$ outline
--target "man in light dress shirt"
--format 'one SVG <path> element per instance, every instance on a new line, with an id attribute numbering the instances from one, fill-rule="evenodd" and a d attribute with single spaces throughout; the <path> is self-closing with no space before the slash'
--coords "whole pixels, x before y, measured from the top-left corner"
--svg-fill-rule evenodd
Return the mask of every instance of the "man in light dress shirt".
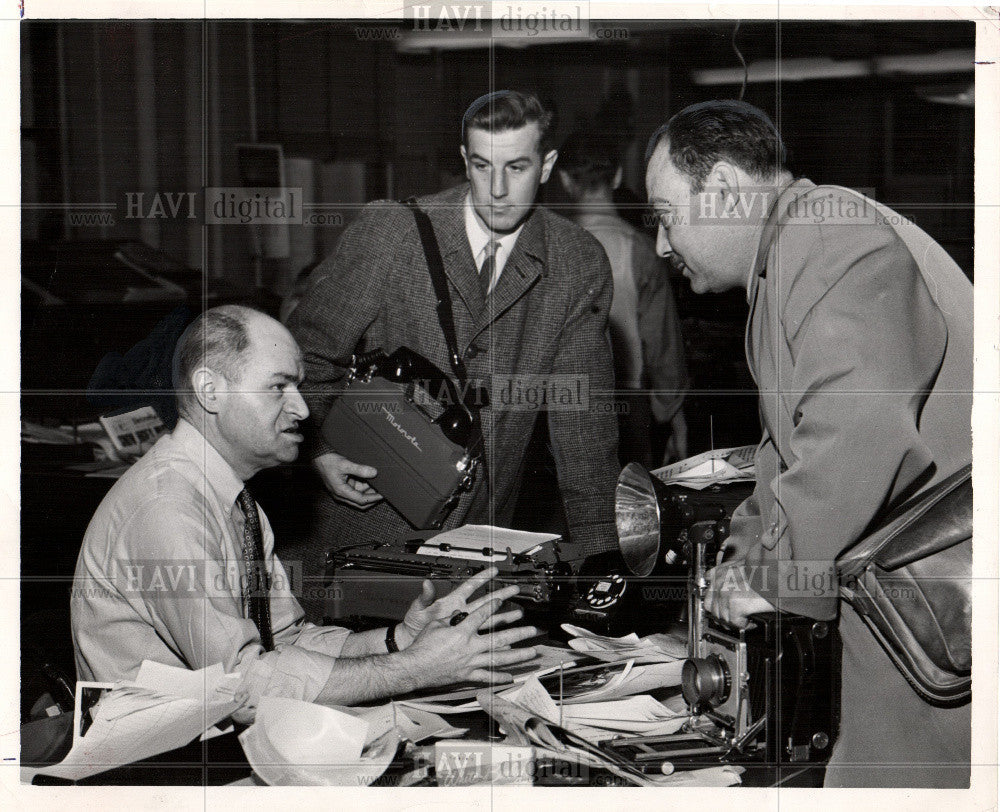
<path id="1" fill-rule="evenodd" d="M 241 672 L 249 701 L 236 718 L 249 721 L 261 695 L 277 695 L 330 704 L 354 704 L 430 686 L 465 680 L 484 682 L 510 681 L 510 675 L 496 670 L 534 657 L 534 648 L 510 648 L 538 632 L 530 626 L 493 630 L 520 618 L 520 610 L 498 612 L 501 602 L 517 591 L 514 586 L 471 598 L 496 572 L 486 569 L 437 601 L 429 581 L 398 626 L 360 633 L 306 623 L 280 560 L 274 554 L 274 537 L 266 517 L 243 492 L 244 482 L 263 469 L 296 459 L 302 438 L 297 425 L 309 415 L 298 388 L 304 376 L 300 350 L 289 332 L 275 320 L 248 308 L 225 306 L 206 311 L 187 331 L 178 348 L 179 423 L 121 478 L 100 505 L 88 528 L 78 560 L 72 599 L 72 631 L 79 679 L 111 681 L 133 679 L 144 659 L 193 670 L 221 662 L 227 671 Z M 245 529 L 259 517 L 263 545 L 264 597 L 268 605 L 272 650 L 251 614 L 248 582 L 254 582 L 243 555 Z M 247 516 L 239 501 L 249 500 Z"/>

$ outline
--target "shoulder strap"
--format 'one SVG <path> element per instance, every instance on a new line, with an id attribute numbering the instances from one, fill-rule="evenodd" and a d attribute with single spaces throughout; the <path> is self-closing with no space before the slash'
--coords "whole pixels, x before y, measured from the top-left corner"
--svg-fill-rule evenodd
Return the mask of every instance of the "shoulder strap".
<path id="1" fill-rule="evenodd" d="M 425 255 L 427 264 L 437 301 L 437 313 L 445 340 L 451 365 L 460 384 L 464 386 L 466 382 L 466 371 L 464 363 L 458 350 L 456 333 L 448 285 L 439 248 L 429 216 L 417 204 L 415 198 L 410 198 L 404 202 L 412 211 L 415 219 Z"/>
<path id="2" fill-rule="evenodd" d="M 470 438 L 469 449 L 475 457 L 481 454 L 484 443 L 481 418 L 478 408 L 470 406 L 468 400 L 469 394 L 466 368 L 458 349 L 456 332 L 447 279 L 445 275 L 443 262 L 430 218 L 417 204 L 415 198 L 410 197 L 405 203 L 413 213 L 423 248 L 429 272 L 437 301 L 437 314 L 445 340 L 450 362 L 455 375 L 463 391 L 463 399 L 472 419 L 472 433 Z"/>
<path id="3" fill-rule="evenodd" d="M 972 536 L 972 465 L 968 464 L 928 490 L 920 493 L 878 521 L 878 527 L 837 559 L 836 563 L 842 580 L 858 576 L 872 561 L 885 570 L 890 571 L 963 541 Z"/>

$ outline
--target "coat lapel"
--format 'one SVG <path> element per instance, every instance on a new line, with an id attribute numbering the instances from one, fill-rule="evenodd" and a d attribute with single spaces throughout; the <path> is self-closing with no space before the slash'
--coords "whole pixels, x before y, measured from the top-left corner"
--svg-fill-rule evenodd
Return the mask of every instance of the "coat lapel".
<path id="1" fill-rule="evenodd" d="M 769 287 L 771 300 L 777 301 L 774 295 L 781 295 L 777 288 L 777 278 L 774 272 L 767 278 L 767 263 L 782 223 L 782 214 L 796 197 L 814 186 L 809 181 L 802 179 L 787 186 L 779 192 L 762 227 L 757 252 L 754 260 L 748 295 L 750 306 L 745 335 L 745 351 L 750 371 L 759 388 L 761 379 L 768 380 L 760 371 L 760 354 L 763 348 L 761 328 L 753 326 L 755 322 L 759 323 L 766 318 L 760 311 L 766 308 L 766 300 L 769 294 L 765 289 Z"/>
<path id="2" fill-rule="evenodd" d="M 465 230 L 464 208 L 468 185 L 463 185 L 450 191 L 436 209 L 428 211 L 433 223 L 446 273 L 473 321 L 477 320 L 483 308 L 483 298 L 478 277 L 478 273 Z"/>
<path id="3" fill-rule="evenodd" d="M 477 321 L 476 333 L 484 329 L 504 313 L 534 285 L 539 276 L 545 272 L 545 261 L 546 249 L 543 219 L 537 212 L 533 212 L 526 223 L 515 244 L 514 250 L 505 265 L 498 281 Z"/>

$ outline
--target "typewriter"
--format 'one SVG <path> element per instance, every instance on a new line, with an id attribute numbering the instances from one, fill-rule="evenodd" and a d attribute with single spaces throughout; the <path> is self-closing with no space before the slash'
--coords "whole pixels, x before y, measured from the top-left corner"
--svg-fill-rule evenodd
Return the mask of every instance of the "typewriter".
<path id="1" fill-rule="evenodd" d="M 436 584 L 437 595 L 445 594 L 472 575 L 489 565 L 495 566 L 500 572 L 490 585 L 497 588 L 515 584 L 520 589 L 514 600 L 521 604 L 527 616 L 549 622 L 551 608 L 565 603 L 571 586 L 571 566 L 560 558 L 559 540 L 545 542 L 524 553 L 490 547 L 458 549 L 449 544 L 436 542 L 433 533 L 427 532 L 409 539 L 329 550 L 327 555 L 325 589 L 325 616 L 332 621 L 351 621 L 351 625 L 362 627 L 387 619 L 401 619 L 412 601 L 420 593 L 422 581 L 428 578 Z"/>

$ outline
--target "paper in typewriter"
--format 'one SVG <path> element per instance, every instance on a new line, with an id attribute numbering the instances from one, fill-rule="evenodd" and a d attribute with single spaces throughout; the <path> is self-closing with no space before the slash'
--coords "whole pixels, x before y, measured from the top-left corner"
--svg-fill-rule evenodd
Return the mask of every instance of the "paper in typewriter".
<path id="1" fill-rule="evenodd" d="M 530 554 L 545 544 L 561 538 L 556 534 L 527 532 L 485 525 L 465 525 L 437 535 L 427 540 L 416 552 L 421 555 L 441 556 L 480 561 L 487 563 L 503 560 L 509 551 L 515 554 Z"/>

